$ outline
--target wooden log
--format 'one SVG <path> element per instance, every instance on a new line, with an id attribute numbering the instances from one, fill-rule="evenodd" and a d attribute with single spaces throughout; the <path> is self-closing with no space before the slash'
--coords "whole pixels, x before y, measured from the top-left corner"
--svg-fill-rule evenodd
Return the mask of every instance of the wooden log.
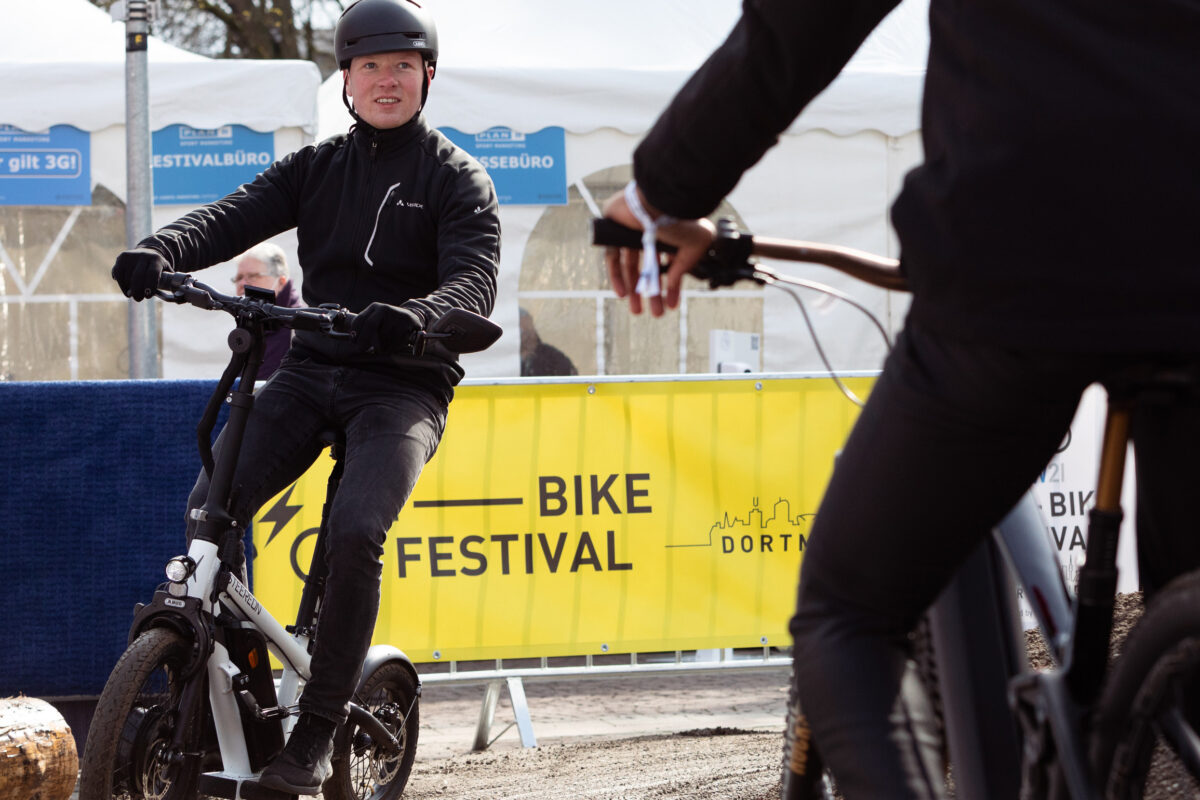
<path id="1" fill-rule="evenodd" d="M 72 732 L 62 716 L 51 704 L 41 699 L 22 697 L 0 698 L 0 800 L 68 800 L 74 790 L 79 770 L 78 756 Z"/>

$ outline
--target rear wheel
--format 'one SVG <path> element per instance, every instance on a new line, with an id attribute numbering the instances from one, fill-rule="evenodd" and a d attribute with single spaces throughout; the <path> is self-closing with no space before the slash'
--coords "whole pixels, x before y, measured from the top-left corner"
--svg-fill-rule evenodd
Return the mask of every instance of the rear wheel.
<path id="1" fill-rule="evenodd" d="M 1200 573 L 1189 573 L 1167 586 L 1152 602 L 1130 634 L 1108 678 L 1096 710 L 1091 747 L 1092 762 L 1107 798 L 1140 798 L 1169 785 L 1171 797 L 1200 797 L 1200 737 L 1197 733 L 1200 712 Z"/>
<path id="2" fill-rule="evenodd" d="M 177 726 L 191 722 L 181 719 L 179 704 L 184 685 L 182 676 L 191 656 L 191 642 L 173 630 L 155 628 L 142 633 L 123 654 L 109 678 L 99 699 L 86 741 L 81 766 L 79 800 L 188 800 L 195 797 L 195 785 L 199 769 L 199 758 L 172 758 L 171 743 Z"/>
<path id="3" fill-rule="evenodd" d="M 354 701 L 379 720 L 398 741 L 401 749 L 391 754 L 350 719 L 337 733 L 334 746 L 332 776 L 322 789 L 326 800 L 395 800 L 401 796 L 411 772 L 416 750 L 419 727 L 416 677 L 405 665 L 394 661 L 384 664 L 367 677 Z"/>

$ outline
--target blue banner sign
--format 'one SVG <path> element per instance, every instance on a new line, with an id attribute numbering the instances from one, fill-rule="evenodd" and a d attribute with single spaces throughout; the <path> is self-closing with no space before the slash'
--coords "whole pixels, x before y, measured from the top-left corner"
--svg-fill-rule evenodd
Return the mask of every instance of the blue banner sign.
<path id="1" fill-rule="evenodd" d="M 178 124 L 155 131 L 152 136 L 152 159 L 154 200 L 155 204 L 194 204 L 210 202 L 222 198 L 244 183 L 249 182 L 274 161 L 274 134 L 259 133 L 241 125 L 227 125 L 212 129 L 200 129 Z"/>
<path id="2" fill-rule="evenodd" d="M 0 125 L 0 205 L 64 205 L 75 206 L 91 204 L 90 133 L 68 125 L 55 125 L 45 132 L 30 132 L 8 125 Z"/>
<path id="3" fill-rule="evenodd" d="M 457 145 L 467 151 L 483 165 L 492 178 L 500 204 L 549 205 L 564 205 L 568 202 L 565 163 L 565 133 L 563 127 L 553 126 L 531 134 L 517 132 L 505 127 L 493 127 L 480 133 L 468 134 L 449 127 L 439 129 Z"/>

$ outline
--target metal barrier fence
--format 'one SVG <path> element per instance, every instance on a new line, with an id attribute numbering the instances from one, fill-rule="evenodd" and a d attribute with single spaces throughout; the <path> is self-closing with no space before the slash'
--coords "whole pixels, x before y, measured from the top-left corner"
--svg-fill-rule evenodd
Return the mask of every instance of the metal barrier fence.
<path id="1" fill-rule="evenodd" d="M 733 670 L 766 670 L 791 669 L 791 655 L 765 646 L 760 649 L 735 649 L 620 654 L 600 656 L 550 657 L 433 664 L 446 669 L 426 673 L 431 664 L 424 663 L 418 666 L 422 684 L 482 684 L 486 687 L 473 743 L 473 750 L 484 751 L 501 735 L 515 724 L 523 747 L 536 747 L 537 743 L 524 689 L 524 680 L 543 680 L 588 679 L 647 674 L 719 672 Z M 492 736 L 497 703 L 507 687 L 514 714 L 514 721 Z"/>

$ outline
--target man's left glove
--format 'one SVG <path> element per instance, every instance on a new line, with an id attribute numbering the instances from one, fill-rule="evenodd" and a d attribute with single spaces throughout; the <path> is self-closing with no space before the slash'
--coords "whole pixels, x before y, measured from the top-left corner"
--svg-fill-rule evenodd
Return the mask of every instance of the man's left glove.
<path id="1" fill-rule="evenodd" d="M 123 251 L 118 255 L 111 272 L 125 296 L 137 301 L 152 297 L 157 289 L 160 276 L 165 272 L 173 272 L 172 268 L 165 258 L 155 250 L 144 248 Z"/>
<path id="2" fill-rule="evenodd" d="M 355 334 L 355 342 L 358 350 L 363 352 L 386 353 L 393 354 L 408 351 L 414 342 L 415 334 L 424 328 L 422 319 L 411 309 L 376 302 L 371 304 L 355 317 L 351 324 L 351 329 Z"/>

